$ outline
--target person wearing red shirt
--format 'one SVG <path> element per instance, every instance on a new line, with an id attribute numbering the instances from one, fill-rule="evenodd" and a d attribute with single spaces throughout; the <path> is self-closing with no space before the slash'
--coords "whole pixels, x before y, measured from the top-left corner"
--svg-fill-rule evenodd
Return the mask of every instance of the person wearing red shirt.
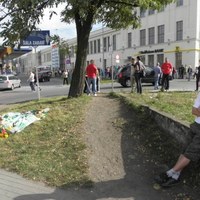
<path id="1" fill-rule="evenodd" d="M 162 73 L 163 74 L 162 77 L 162 81 L 161 85 L 162 85 L 161 91 L 164 91 L 164 86 L 167 91 L 169 88 L 169 75 L 172 73 L 173 67 L 172 65 L 167 58 L 165 58 L 165 62 L 163 63 L 161 67 Z"/>
<path id="2" fill-rule="evenodd" d="M 97 75 L 98 71 L 97 73 L 97 68 L 95 64 L 94 65 L 94 60 L 90 60 L 90 64 L 86 67 L 87 81 L 87 93 L 89 96 L 91 92 L 90 87 L 91 83 L 92 85 L 92 92 L 94 96 L 97 96 L 96 91 L 96 81 Z"/>

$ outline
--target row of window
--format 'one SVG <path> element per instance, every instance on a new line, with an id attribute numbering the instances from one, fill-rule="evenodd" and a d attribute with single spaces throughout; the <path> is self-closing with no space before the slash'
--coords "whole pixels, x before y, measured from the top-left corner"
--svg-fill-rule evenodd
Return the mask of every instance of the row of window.
<path id="1" fill-rule="evenodd" d="M 148 28 L 148 43 L 146 40 L 146 29 L 144 29 L 140 30 L 140 46 L 143 46 L 147 44 L 151 45 L 156 43 L 156 40 L 155 27 L 150 27 L 152 28 Z M 161 25 L 157 27 L 157 43 L 164 43 L 165 41 L 165 25 Z M 176 22 L 176 41 L 184 40 L 183 39 L 183 21 L 180 21 Z M 132 46 L 132 33 L 128 33 L 128 48 L 131 48 Z"/>
<path id="2" fill-rule="evenodd" d="M 146 30 L 147 29 L 144 29 L 140 30 L 140 46 L 144 46 L 147 44 L 151 45 L 157 43 L 157 44 L 164 43 L 165 41 L 165 25 L 159 25 L 157 28 L 157 41 L 156 40 L 156 32 L 155 27 L 151 27 Z M 114 51 L 117 50 L 117 41 L 115 33 L 114 35 L 106 37 L 103 38 L 103 48 L 101 51 L 101 41 L 100 39 L 94 40 L 89 42 L 88 47 L 88 54 L 94 54 L 104 52 Z M 176 41 L 184 40 L 183 39 L 183 21 L 180 21 L 176 22 Z M 132 48 L 133 46 L 133 41 L 132 32 L 129 32 L 127 36 L 127 46 L 128 48 Z M 146 32 L 148 31 L 148 42 L 147 39 Z"/>
<path id="3" fill-rule="evenodd" d="M 116 35 L 112 35 L 114 36 L 109 37 L 111 36 L 104 37 L 103 40 L 102 51 L 101 48 L 101 41 L 100 39 L 94 40 L 89 42 L 88 47 L 88 54 L 102 53 L 100 52 L 104 51 L 102 52 L 107 52 L 112 50 L 113 51 L 117 50 L 116 41 Z M 110 41 L 111 40 L 113 41 Z"/>
<path id="4" fill-rule="evenodd" d="M 142 62 L 148 65 L 149 66 L 155 66 L 158 61 L 161 65 L 164 61 L 164 54 L 158 54 L 156 55 L 150 55 L 144 56 L 146 55 L 141 56 L 141 58 Z M 178 52 L 176 53 L 175 54 L 175 63 L 173 63 L 173 65 L 176 69 L 180 66 L 182 65 L 182 52 Z M 155 60 L 156 58 L 156 63 L 154 62 Z"/>
<path id="5" fill-rule="evenodd" d="M 141 9 L 140 12 L 140 16 L 141 18 L 146 16 L 147 11 L 143 9 Z M 183 0 L 177 0 L 176 2 L 176 6 L 179 7 L 179 6 L 183 6 Z M 148 15 L 152 15 L 155 14 L 155 10 L 149 9 L 148 11 Z M 165 7 L 164 6 L 157 12 L 163 12 Z"/>

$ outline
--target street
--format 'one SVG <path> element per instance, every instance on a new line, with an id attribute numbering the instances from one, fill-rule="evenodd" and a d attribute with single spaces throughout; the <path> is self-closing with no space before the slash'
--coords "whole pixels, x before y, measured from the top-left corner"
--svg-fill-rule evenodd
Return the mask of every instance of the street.
<path id="1" fill-rule="evenodd" d="M 22 86 L 21 88 L 17 88 L 12 91 L 13 90 L 1 90 L 0 93 L 0 105 L 6 105 L 15 103 L 24 102 L 36 99 L 38 99 L 39 95 L 38 97 L 37 86 L 36 88 L 36 92 L 32 92 L 29 85 L 26 80 L 27 80 L 27 77 L 23 76 L 19 78 L 22 80 Z M 63 85 L 62 83 L 63 79 L 61 78 L 51 78 L 50 82 L 41 82 L 40 85 L 41 89 L 42 89 L 40 93 L 40 98 L 58 96 L 67 96 L 69 91 L 69 85 Z M 193 91 L 195 90 L 195 78 L 190 81 L 186 79 L 175 79 L 171 81 L 170 82 L 170 90 Z M 101 87 L 100 92 L 104 93 L 108 93 L 112 91 L 115 92 L 130 92 L 132 88 L 126 88 L 122 87 L 119 83 L 115 82 L 112 83 L 107 83 L 101 84 Z M 143 91 L 154 91 L 153 88 L 152 84 L 143 84 Z"/>

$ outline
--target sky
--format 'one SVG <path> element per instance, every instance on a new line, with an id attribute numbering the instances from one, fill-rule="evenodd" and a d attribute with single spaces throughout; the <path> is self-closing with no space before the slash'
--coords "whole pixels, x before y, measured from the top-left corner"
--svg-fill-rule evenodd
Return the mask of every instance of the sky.
<path id="1" fill-rule="evenodd" d="M 56 7 L 49 9 L 45 9 L 43 18 L 38 26 L 41 30 L 48 30 L 50 31 L 50 35 L 54 35 L 54 34 L 58 35 L 65 40 L 71 39 L 75 37 L 76 37 L 76 28 L 74 23 L 69 24 L 61 22 L 60 12 L 63 10 L 64 6 L 65 5 L 59 5 L 56 9 Z M 57 15 L 53 15 L 53 16 L 50 21 L 49 16 L 49 11 L 51 10 L 55 10 L 53 11 L 57 12 Z M 96 30 L 101 28 L 101 25 L 97 25 L 99 24 L 95 25 L 94 24 L 93 30 Z M 0 43 L 3 43 L 3 41 L 0 37 Z"/>
<path id="2" fill-rule="evenodd" d="M 45 14 L 43 18 L 43 19 L 39 25 L 38 25 L 41 30 L 50 30 L 50 35 L 54 35 L 55 34 L 60 36 L 61 38 L 66 39 L 70 39 L 76 37 L 76 31 L 75 24 L 69 24 L 61 22 L 60 12 L 61 12 L 64 6 L 63 5 L 59 5 L 57 8 L 53 8 L 54 11 L 57 12 L 57 15 L 53 15 L 53 16 L 50 21 L 49 16 L 49 11 L 53 9 L 46 9 L 44 13 Z"/>
<path id="3" fill-rule="evenodd" d="M 65 23 L 61 22 L 60 13 L 64 7 L 63 5 L 59 5 L 58 7 L 53 9 L 54 11 L 58 13 L 57 15 L 53 15 L 53 16 L 50 21 L 49 18 L 49 11 L 52 9 L 46 9 L 45 12 L 45 16 L 44 16 L 42 21 L 39 25 L 39 28 L 41 28 L 41 30 L 50 30 L 50 35 L 54 35 L 54 34 L 58 35 L 62 38 L 67 40 L 76 37 L 76 28 L 74 23 L 70 24 Z M 101 25 L 99 24 L 93 26 L 93 30 L 96 30 L 101 28 Z"/>

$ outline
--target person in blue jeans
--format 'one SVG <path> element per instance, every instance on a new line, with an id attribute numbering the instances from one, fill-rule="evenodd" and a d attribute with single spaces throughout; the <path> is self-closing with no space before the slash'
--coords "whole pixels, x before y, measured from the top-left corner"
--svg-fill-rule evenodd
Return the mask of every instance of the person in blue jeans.
<path id="1" fill-rule="evenodd" d="M 92 92 L 94 96 L 97 96 L 96 91 L 96 79 L 98 74 L 98 70 L 95 64 L 94 65 L 94 60 L 90 60 L 90 64 L 88 65 L 86 69 L 87 79 L 87 94 L 90 95 L 91 91 L 90 86 L 92 83 Z"/>
<path id="2" fill-rule="evenodd" d="M 136 58 L 136 63 L 134 65 L 134 73 L 137 90 L 137 93 L 142 94 L 142 87 L 141 78 L 142 80 L 141 72 L 146 69 L 145 68 L 144 64 L 141 62 L 141 59 L 138 55 Z"/>
<path id="3" fill-rule="evenodd" d="M 159 81 L 159 80 L 161 73 L 160 63 L 158 62 L 156 66 L 154 68 L 154 90 L 157 90 L 158 89 Z"/>

